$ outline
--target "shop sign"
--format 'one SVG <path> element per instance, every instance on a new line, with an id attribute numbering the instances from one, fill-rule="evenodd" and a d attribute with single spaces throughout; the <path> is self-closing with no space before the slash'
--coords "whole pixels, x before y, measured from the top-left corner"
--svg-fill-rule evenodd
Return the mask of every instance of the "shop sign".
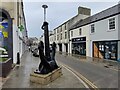
<path id="1" fill-rule="evenodd" d="M 86 37 L 81 37 L 79 38 L 73 38 L 72 41 L 73 42 L 85 41 L 86 41 Z"/>

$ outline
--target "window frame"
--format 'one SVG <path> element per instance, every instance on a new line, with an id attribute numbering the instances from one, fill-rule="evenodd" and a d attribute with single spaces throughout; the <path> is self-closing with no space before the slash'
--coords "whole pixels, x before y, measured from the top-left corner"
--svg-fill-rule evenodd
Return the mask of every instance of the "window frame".
<path id="1" fill-rule="evenodd" d="M 112 31 L 116 29 L 116 18 L 115 17 L 111 18 L 108 20 L 108 31 Z M 112 25 L 110 25 L 111 23 Z M 112 28 L 110 26 L 112 26 Z M 113 25 L 113 24 L 115 24 Z M 113 28 L 114 27 L 114 28 Z"/>
<path id="2" fill-rule="evenodd" d="M 79 28 L 79 35 L 82 35 L 82 28 Z"/>
<path id="3" fill-rule="evenodd" d="M 71 31 L 71 37 L 73 37 L 73 31 Z"/>
<path id="4" fill-rule="evenodd" d="M 95 32 L 95 24 L 91 24 L 90 26 L 91 26 L 90 34 L 94 34 Z M 94 30 L 94 32 L 91 31 Z"/>
<path id="5" fill-rule="evenodd" d="M 62 41 L 62 33 L 59 35 L 61 36 L 60 38 Z"/>
<path id="6" fill-rule="evenodd" d="M 67 32 L 65 32 L 65 39 L 67 39 Z"/>

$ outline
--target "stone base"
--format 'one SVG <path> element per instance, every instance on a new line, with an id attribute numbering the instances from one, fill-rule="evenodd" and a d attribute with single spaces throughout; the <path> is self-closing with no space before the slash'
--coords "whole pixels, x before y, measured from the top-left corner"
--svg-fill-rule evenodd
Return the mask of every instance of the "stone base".
<path id="1" fill-rule="evenodd" d="M 34 72 L 30 74 L 30 81 L 35 83 L 39 83 L 40 84 L 45 85 L 53 81 L 62 75 L 62 68 L 60 67 L 57 69 L 56 69 L 53 71 L 49 73 L 44 75 L 42 74 L 38 74 L 34 73 Z"/>

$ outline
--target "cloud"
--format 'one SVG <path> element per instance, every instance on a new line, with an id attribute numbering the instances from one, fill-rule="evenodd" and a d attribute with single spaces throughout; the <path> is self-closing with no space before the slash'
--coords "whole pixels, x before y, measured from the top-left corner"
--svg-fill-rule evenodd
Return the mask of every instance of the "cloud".
<path id="1" fill-rule="evenodd" d="M 28 33 L 29 36 L 33 36 L 40 37 L 41 34 L 43 34 L 43 30 L 41 28 L 43 21 L 43 10 L 42 6 L 43 4 L 47 4 L 48 5 L 47 14 L 47 20 L 49 24 L 49 30 L 53 30 L 55 28 L 69 19 L 75 16 L 76 14 L 77 16 L 77 10 L 79 6 L 81 6 L 91 8 L 92 12 L 92 14 L 98 13 L 99 12 L 112 6 L 116 4 L 118 2 L 109 2 L 111 3 L 105 2 L 99 2 L 101 3 L 95 2 L 24 2 L 24 9 L 26 20 L 27 25 Z"/>

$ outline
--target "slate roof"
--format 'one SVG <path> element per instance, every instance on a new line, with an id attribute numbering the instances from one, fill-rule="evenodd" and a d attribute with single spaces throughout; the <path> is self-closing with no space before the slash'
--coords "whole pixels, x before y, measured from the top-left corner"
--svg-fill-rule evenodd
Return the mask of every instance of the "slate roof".
<path id="1" fill-rule="evenodd" d="M 114 6 L 103 11 L 101 11 L 101 12 L 87 18 L 79 21 L 70 28 L 70 30 L 76 29 L 76 28 L 84 26 L 89 24 L 92 23 L 102 20 L 115 15 L 120 14 L 120 4 L 118 4 Z"/>

